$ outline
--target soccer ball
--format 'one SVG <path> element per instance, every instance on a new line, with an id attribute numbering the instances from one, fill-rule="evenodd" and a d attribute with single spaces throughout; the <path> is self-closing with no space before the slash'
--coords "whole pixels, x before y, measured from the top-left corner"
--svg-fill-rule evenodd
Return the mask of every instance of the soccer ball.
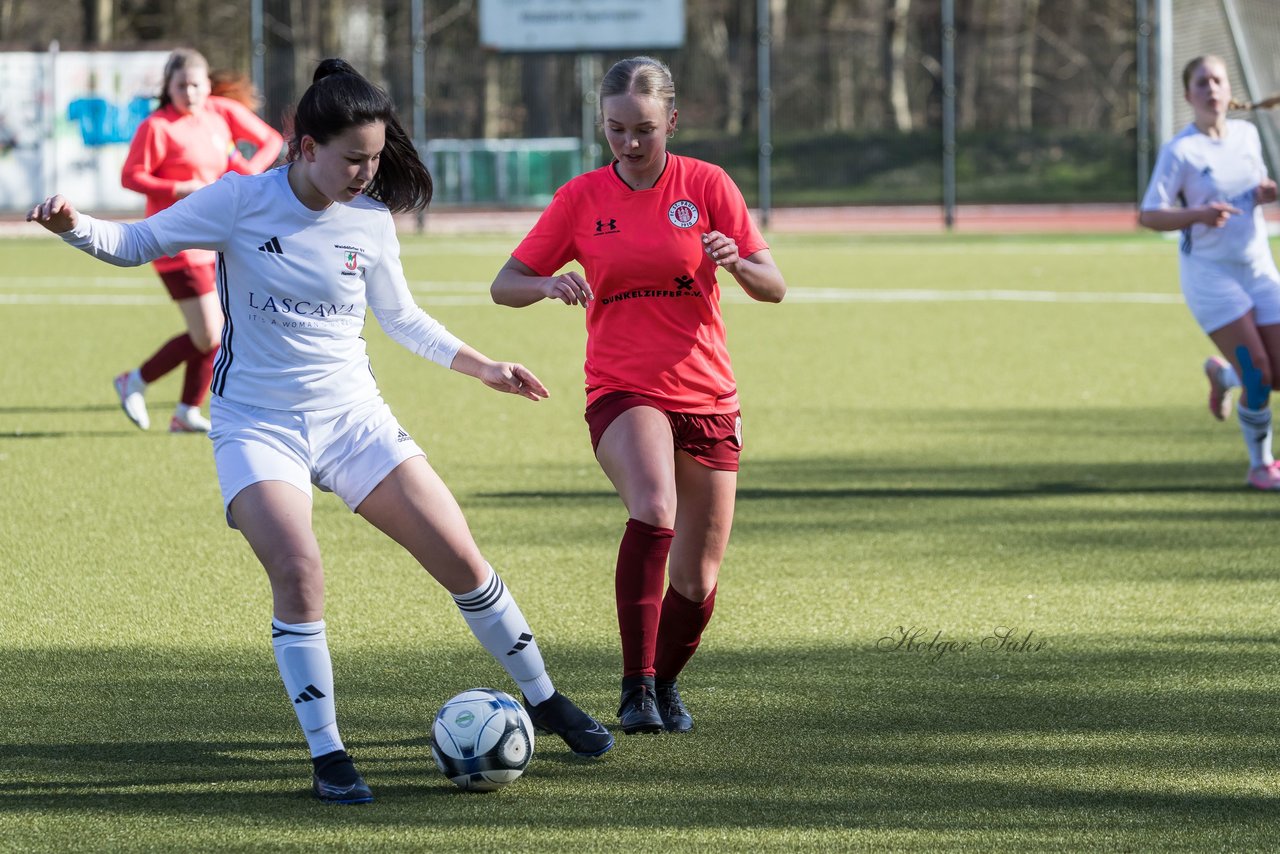
<path id="1" fill-rule="evenodd" d="M 436 715 L 432 726 L 431 751 L 437 766 L 459 788 L 472 791 L 493 791 L 510 783 L 520 777 L 532 757 L 534 745 L 534 727 L 524 707 L 511 696 L 501 691 L 485 688 L 477 688 L 460 693 L 446 702 Z"/>

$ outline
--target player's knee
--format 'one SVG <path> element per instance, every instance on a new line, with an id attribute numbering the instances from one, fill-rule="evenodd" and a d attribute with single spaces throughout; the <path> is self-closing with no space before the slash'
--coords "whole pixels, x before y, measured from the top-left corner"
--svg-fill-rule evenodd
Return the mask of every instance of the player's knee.
<path id="1" fill-rule="evenodd" d="M 686 582 L 683 590 L 678 591 L 683 596 L 691 602 L 700 603 L 704 602 L 715 590 L 716 586 L 714 580 L 703 578 Z"/>
<path id="2" fill-rule="evenodd" d="M 194 331 L 190 333 L 192 342 L 198 351 L 203 354 L 209 354 L 218 348 L 221 331 L 221 327 L 206 327 Z"/>
<path id="3" fill-rule="evenodd" d="M 661 492 L 644 493 L 629 504 L 629 512 L 631 517 L 656 527 L 670 528 L 674 526 L 676 506 L 675 496 L 669 496 Z"/>
<path id="4" fill-rule="evenodd" d="M 323 587 L 323 568 L 318 555 L 294 554 L 285 554 L 273 557 L 264 562 L 273 588 L 278 592 L 285 593 L 305 598 Z"/>

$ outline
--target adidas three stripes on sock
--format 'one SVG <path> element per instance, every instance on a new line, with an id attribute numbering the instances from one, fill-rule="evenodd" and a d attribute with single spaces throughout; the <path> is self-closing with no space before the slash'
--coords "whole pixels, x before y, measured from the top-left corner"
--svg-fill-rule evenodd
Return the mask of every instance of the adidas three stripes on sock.
<path id="1" fill-rule="evenodd" d="M 454 600 L 472 632 L 488 652 L 498 661 L 517 684 L 530 703 L 536 705 L 551 697 L 555 690 L 550 678 L 546 673 L 544 662 L 532 632 L 520 609 L 498 575 L 490 568 L 490 575 L 480 587 L 468 593 L 453 595 Z"/>
<path id="2" fill-rule="evenodd" d="M 290 625 L 274 618 L 272 624 L 272 643 L 280 674 L 308 743 L 312 758 L 344 748 L 337 728 L 333 689 L 333 678 L 324 620 Z"/>

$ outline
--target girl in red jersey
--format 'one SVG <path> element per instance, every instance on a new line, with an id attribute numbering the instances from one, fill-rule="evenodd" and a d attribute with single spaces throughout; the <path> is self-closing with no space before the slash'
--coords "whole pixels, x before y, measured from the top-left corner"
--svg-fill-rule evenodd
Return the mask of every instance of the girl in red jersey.
<path id="1" fill-rule="evenodd" d="M 616 566 L 615 589 L 623 659 L 620 723 L 624 733 L 687 732 L 693 725 L 675 682 L 697 647 L 713 610 L 719 569 L 728 541 L 734 508 L 742 423 L 719 302 L 716 269 L 725 268 L 752 299 L 777 303 L 785 296 L 786 285 L 734 182 L 718 166 L 668 153 L 665 143 L 677 128 L 673 81 L 665 64 L 645 56 L 620 61 L 605 74 L 600 89 L 601 120 L 614 159 L 611 164 L 573 179 L 562 188 L 494 280 L 491 292 L 496 303 L 520 308 L 547 298 L 585 307 L 588 337 L 586 359 L 587 420 L 597 459 L 629 512 Z M 558 271 L 573 260 L 582 264 L 585 274 Z M 664 569 L 670 582 L 663 596 Z"/>
<path id="2" fill-rule="evenodd" d="M 168 57 L 159 106 L 137 129 L 122 171 L 122 186 L 146 195 L 146 216 L 151 216 L 230 171 L 255 175 L 273 164 L 281 153 L 282 136 L 242 104 L 227 98 L 211 97 L 208 63 L 200 53 L 190 49 L 177 49 Z M 170 432 L 207 432 L 211 426 L 199 409 L 208 391 L 222 328 L 222 316 L 214 290 L 215 253 L 204 250 L 186 250 L 175 256 L 156 259 L 154 266 L 185 319 L 187 331 L 169 340 L 141 366 L 116 376 L 114 385 L 125 413 L 140 429 L 149 429 L 150 421 L 144 397 L 145 387 L 185 362 L 186 370 L 180 401 L 170 421 Z M 242 141 L 257 149 L 249 159 L 244 158 L 235 146 Z"/>

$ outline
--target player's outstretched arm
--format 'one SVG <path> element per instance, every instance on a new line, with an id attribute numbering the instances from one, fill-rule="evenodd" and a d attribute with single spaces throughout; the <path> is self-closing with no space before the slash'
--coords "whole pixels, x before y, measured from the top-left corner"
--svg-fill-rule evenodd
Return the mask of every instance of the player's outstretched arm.
<path id="1" fill-rule="evenodd" d="M 1144 227 L 1157 231 L 1176 231 L 1195 224 L 1203 224 L 1213 228 L 1220 228 L 1234 215 L 1239 215 L 1243 211 L 1225 202 L 1212 202 L 1206 205 L 1187 208 L 1173 208 L 1142 210 L 1139 215 L 1139 223 Z"/>
<path id="2" fill-rule="evenodd" d="M 495 303 L 515 307 L 525 307 L 547 298 L 560 300 L 567 305 L 579 304 L 585 306 L 593 297 L 592 290 L 584 278 L 575 270 L 551 277 L 541 277 L 519 259 L 510 257 L 491 284 L 491 296 Z"/>
<path id="3" fill-rule="evenodd" d="M 61 234 L 73 230 L 79 222 L 79 215 L 71 202 L 61 195 L 53 195 L 27 212 L 26 218 L 27 222 L 36 222 L 51 232 L 57 234 Z"/>
<path id="4" fill-rule="evenodd" d="M 549 392 L 533 373 L 523 366 L 517 363 L 494 361 L 467 345 L 463 345 L 456 355 L 450 367 L 456 371 L 477 378 L 487 386 L 496 390 L 521 396 L 534 401 L 549 397 Z"/>

